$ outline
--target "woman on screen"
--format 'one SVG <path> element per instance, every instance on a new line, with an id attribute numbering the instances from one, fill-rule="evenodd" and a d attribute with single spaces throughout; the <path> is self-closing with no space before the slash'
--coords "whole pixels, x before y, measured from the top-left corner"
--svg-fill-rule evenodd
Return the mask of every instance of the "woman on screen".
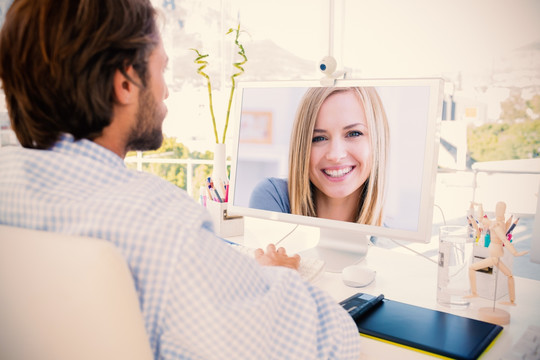
<path id="1" fill-rule="evenodd" d="M 309 88 L 301 100 L 292 130 L 289 157 L 289 180 L 273 178 L 264 179 L 253 191 L 250 201 L 250 207 L 274 211 L 375 225 L 382 225 L 383 204 L 389 137 L 388 124 L 383 105 L 375 89 L 370 87 L 341 88 L 337 87 Z"/>

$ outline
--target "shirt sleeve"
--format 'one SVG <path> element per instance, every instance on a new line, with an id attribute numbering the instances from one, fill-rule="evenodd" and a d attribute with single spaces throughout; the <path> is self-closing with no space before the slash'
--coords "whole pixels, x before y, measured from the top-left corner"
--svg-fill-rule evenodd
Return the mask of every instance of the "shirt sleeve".
<path id="1" fill-rule="evenodd" d="M 250 196 L 249 206 L 252 208 L 272 211 L 284 213 L 290 213 L 290 208 L 288 194 L 287 183 L 284 179 L 270 178 L 266 178 L 257 184 Z"/>
<path id="2" fill-rule="evenodd" d="M 161 320 L 161 330 L 158 353 L 160 359 L 358 359 L 360 355 L 360 335 L 351 317 L 327 294 L 302 280 L 296 271 L 282 267 L 262 267 L 254 260 L 237 252 L 207 230 L 202 230 L 197 234 L 191 234 L 182 250 L 168 289 Z"/>

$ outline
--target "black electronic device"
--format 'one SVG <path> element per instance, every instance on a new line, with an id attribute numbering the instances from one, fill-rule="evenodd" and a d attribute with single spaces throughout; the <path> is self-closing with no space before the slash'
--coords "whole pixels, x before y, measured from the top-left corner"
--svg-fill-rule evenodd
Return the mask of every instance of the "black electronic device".
<path id="1" fill-rule="evenodd" d="M 403 303 L 387 299 L 382 299 L 370 311 L 359 314 L 348 310 L 352 308 L 352 303 L 361 299 L 372 300 L 378 298 L 372 295 L 359 293 L 345 300 L 340 303 L 353 317 L 360 333 L 365 336 L 402 346 L 454 359 L 472 360 L 478 358 L 489 346 L 503 329 L 501 326 L 495 324 Z"/>
<path id="2" fill-rule="evenodd" d="M 358 293 L 354 295 L 339 303 L 349 312 L 351 317 L 356 320 L 363 316 L 380 303 L 384 299 L 384 295 L 374 296 L 369 294 L 363 293 Z"/>

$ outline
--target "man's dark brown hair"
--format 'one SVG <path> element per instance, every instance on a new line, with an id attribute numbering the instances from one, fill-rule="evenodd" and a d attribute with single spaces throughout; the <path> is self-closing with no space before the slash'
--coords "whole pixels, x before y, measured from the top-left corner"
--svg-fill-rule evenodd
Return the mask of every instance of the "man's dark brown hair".
<path id="1" fill-rule="evenodd" d="M 147 74 L 147 61 L 159 38 L 156 22 L 156 12 L 149 0 L 14 0 L 6 15 L 0 35 L 0 77 L 6 97 L 7 106 L 12 126 L 22 146 L 30 148 L 48 149 L 55 143 L 61 133 L 70 133 L 77 139 L 83 138 L 94 139 L 102 133 L 103 128 L 109 125 L 112 117 L 114 100 L 113 79 L 116 70 L 124 72 L 131 64 L 139 77 L 142 87 L 146 86 Z"/>

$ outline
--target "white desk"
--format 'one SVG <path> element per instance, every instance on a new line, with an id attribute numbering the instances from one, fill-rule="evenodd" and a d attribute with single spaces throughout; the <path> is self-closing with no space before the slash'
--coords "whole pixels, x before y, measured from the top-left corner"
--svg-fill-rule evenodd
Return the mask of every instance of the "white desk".
<path id="1" fill-rule="evenodd" d="M 325 273 L 313 284 L 325 290 L 339 302 L 359 291 L 375 295 L 384 294 L 386 298 L 423 307 L 478 319 L 477 312 L 478 308 L 492 306 L 493 302 L 482 298 L 475 298 L 467 310 L 454 310 L 438 304 L 436 300 L 437 272 L 437 265 L 419 256 L 406 254 L 371 246 L 365 259 L 367 266 L 377 271 L 376 280 L 369 286 L 362 288 L 352 288 L 343 284 L 340 273 Z M 540 281 L 515 277 L 517 306 L 496 305 L 510 313 L 511 319 L 490 349 L 480 359 L 499 359 L 517 342 L 528 326 L 540 324 Z M 294 228 L 295 225 L 249 218 L 245 218 L 245 236 L 230 239 L 248 246 L 265 248 L 268 243 L 275 243 Z M 431 356 L 379 341 L 362 337 L 362 359 L 433 359 Z M 314 245 L 317 240 L 317 230 L 310 228 L 300 227 L 279 245 L 285 247 L 289 253 L 300 251 Z"/>

